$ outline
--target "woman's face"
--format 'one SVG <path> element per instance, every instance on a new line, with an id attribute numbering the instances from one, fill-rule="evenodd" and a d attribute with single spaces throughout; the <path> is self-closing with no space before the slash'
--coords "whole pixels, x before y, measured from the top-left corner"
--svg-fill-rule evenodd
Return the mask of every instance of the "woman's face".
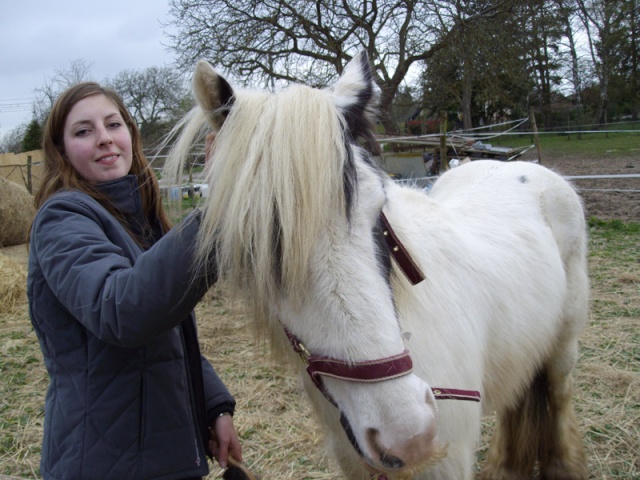
<path id="1" fill-rule="evenodd" d="M 64 128 L 64 156 L 82 177 L 94 184 L 115 180 L 128 174 L 132 164 L 132 141 L 130 133 L 116 105 L 107 96 L 100 94 L 96 94 L 83 99 L 74 105 L 67 116 Z"/>

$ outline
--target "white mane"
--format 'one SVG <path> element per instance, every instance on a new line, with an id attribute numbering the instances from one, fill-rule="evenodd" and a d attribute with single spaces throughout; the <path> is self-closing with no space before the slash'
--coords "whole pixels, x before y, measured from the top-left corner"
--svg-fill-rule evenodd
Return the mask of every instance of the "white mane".
<path id="1" fill-rule="evenodd" d="M 207 167 L 207 179 L 210 185 L 210 197 L 207 202 L 200 231 L 197 255 L 200 261 L 214 254 L 220 278 L 225 280 L 236 293 L 248 292 L 261 313 L 265 315 L 264 306 L 283 295 L 287 296 L 305 286 L 308 263 L 313 245 L 330 217 L 344 214 L 345 207 L 342 172 L 346 156 L 341 115 L 327 92 L 297 85 L 277 94 L 248 91 L 236 91 L 232 110 L 218 134 Z M 185 134 L 177 144 L 173 156 L 182 156 L 206 118 L 197 106 L 186 128 L 191 134 Z"/>

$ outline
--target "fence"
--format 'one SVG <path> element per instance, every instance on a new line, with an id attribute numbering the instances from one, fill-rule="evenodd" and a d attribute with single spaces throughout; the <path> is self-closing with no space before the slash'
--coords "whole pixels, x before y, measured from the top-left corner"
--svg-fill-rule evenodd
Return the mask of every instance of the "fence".
<path id="1" fill-rule="evenodd" d="M 380 161 L 389 172 L 399 174 L 399 182 L 404 177 L 408 182 L 416 184 L 428 189 L 430 184 L 435 180 L 436 176 L 426 176 L 425 160 L 422 154 L 427 150 L 440 147 L 440 135 L 429 136 L 381 138 L 380 141 L 414 146 L 423 152 L 405 152 L 405 156 L 400 156 L 396 159 L 389 157 L 394 154 L 384 153 Z M 0 154 L 0 176 L 23 186 L 32 193 L 38 190 L 43 174 L 43 154 L 42 149 L 18 154 L 8 153 Z M 620 173 L 597 169 L 593 169 L 590 175 L 575 175 L 568 178 L 579 184 L 578 189 L 585 194 L 589 192 L 601 192 L 616 199 L 615 194 L 632 195 L 635 200 L 640 192 L 640 175 Z M 510 125 L 498 132 L 505 125 L 494 125 L 476 129 L 472 132 L 464 132 L 464 140 L 474 143 L 501 137 L 511 138 L 515 135 L 535 137 L 535 131 L 523 131 Z M 461 158 L 468 153 L 462 148 L 459 152 L 457 143 L 463 135 L 457 132 L 449 132 L 446 136 L 446 146 L 453 149 L 456 157 Z M 580 134 L 605 135 L 618 133 L 639 134 L 639 130 L 625 130 L 616 128 L 615 130 L 580 130 Z M 187 211 L 197 207 L 202 200 L 188 195 L 181 207 Z M 204 182 L 199 171 L 184 180 L 185 186 L 193 188 L 194 183 Z M 502 159 L 511 160 L 511 149 L 504 147 L 493 147 Z M 538 132 L 542 134 L 564 135 L 569 136 L 578 131 L 565 132 Z M 529 144 L 524 148 L 517 148 L 518 156 L 534 146 Z M 527 118 L 513 122 L 520 128 Z"/>
<path id="2" fill-rule="evenodd" d="M 31 193 L 35 192 L 39 188 L 43 173 L 43 152 L 41 149 L 17 154 L 11 153 L 4 153 L 0 154 L 0 176 L 25 187 Z"/>

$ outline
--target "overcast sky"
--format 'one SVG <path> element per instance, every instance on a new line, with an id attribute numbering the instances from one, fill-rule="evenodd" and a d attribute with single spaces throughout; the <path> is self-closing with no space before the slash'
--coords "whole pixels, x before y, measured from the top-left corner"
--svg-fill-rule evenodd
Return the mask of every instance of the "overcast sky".
<path id="1" fill-rule="evenodd" d="M 32 117 L 32 104 L 35 98 L 35 90 L 44 86 L 57 71 L 69 70 L 73 61 L 80 60 L 91 66 L 90 73 L 93 80 L 101 81 L 126 69 L 142 69 L 152 66 L 160 67 L 172 64 L 175 55 L 166 48 L 169 41 L 161 24 L 168 20 L 168 0 L 122 0 L 96 1 L 64 0 L 0 0 L 0 138 L 21 123 L 28 123 Z"/>

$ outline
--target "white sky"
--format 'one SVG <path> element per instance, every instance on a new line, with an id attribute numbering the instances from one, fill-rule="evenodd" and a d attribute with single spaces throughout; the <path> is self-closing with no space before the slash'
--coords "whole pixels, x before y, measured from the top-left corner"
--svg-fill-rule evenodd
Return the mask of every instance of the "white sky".
<path id="1" fill-rule="evenodd" d="M 161 24 L 168 20 L 168 0 L 111 0 L 107 1 L 53 0 L 0 0 L 0 138 L 20 124 L 29 122 L 32 117 L 32 104 L 36 97 L 35 90 L 42 87 L 59 71 L 68 71 L 75 60 L 83 60 L 90 68 L 91 79 L 101 81 L 126 69 L 142 70 L 148 67 L 171 65 L 175 55 L 165 46 L 170 42 Z"/>

